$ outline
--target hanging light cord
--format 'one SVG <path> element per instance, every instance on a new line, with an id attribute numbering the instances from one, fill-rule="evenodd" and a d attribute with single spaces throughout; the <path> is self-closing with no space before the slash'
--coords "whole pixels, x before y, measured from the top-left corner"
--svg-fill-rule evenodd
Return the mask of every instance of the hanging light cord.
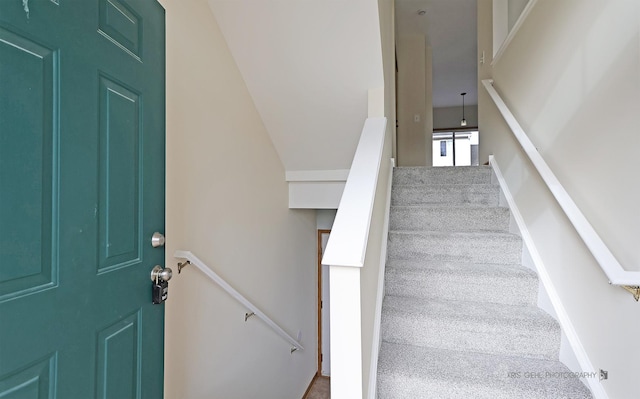
<path id="1" fill-rule="evenodd" d="M 463 119 L 465 119 L 465 103 L 464 101 L 466 93 L 462 93 L 462 98 L 463 114 Z"/>
<path id="2" fill-rule="evenodd" d="M 465 101 L 464 103 L 465 95 L 468 93 L 464 92 L 462 94 L 461 92 L 462 100 L 462 108 L 463 113 L 461 122 L 461 126 L 465 126 L 467 125 L 465 117 Z"/>

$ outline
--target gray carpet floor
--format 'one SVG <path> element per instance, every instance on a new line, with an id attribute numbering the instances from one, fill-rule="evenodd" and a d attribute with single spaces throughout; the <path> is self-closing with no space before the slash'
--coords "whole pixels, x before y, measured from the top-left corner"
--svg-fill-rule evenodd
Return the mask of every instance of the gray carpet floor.
<path id="1" fill-rule="evenodd" d="M 504 399 L 591 398 L 590 390 L 578 379 L 572 378 L 568 369 L 558 361 L 561 332 L 557 322 L 537 306 L 538 279 L 535 273 L 522 266 L 522 239 L 509 231 L 510 210 L 499 206 L 500 187 L 492 183 L 489 167 L 458 167 L 454 168 L 395 168 L 394 173 L 382 322 L 382 342 L 378 370 L 378 399 L 433 398 L 479 398 Z"/>

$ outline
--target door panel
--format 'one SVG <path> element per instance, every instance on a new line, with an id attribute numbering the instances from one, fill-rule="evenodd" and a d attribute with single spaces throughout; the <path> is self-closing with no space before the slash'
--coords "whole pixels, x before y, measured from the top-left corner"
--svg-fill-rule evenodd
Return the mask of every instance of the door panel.
<path id="1" fill-rule="evenodd" d="M 140 383 L 141 365 L 142 358 L 141 311 L 137 312 L 109 326 L 98 333 L 98 338 L 97 387 L 96 397 L 101 399 L 114 398 L 128 398 L 140 397 L 141 387 Z"/>
<path id="2" fill-rule="evenodd" d="M 56 358 L 55 356 L 50 356 L 13 373 L 0 380 L 0 398 L 7 399 L 34 399 L 55 398 L 55 388 Z"/>
<path id="3" fill-rule="evenodd" d="M 150 272 L 154 265 L 164 263 L 164 248 L 152 248 L 150 238 L 155 231 L 164 232 L 164 11 L 156 0 L 30 0 L 28 17 L 20 1 L 0 0 L 0 398 L 162 398 L 164 305 L 152 305 Z"/>
<path id="4" fill-rule="evenodd" d="M 52 228 L 52 216 L 56 214 L 54 188 L 55 171 L 52 162 L 55 150 L 54 145 L 58 133 L 53 118 L 55 110 L 56 82 L 53 72 L 55 52 L 0 27 L 0 91 L 11 93 L 21 93 L 20 98 L 0 95 L 0 108 L 2 112 L 2 126 L 0 136 L 0 211 L 0 252 L 4 258 L 20 260 L 21 267 L 0 267 L 0 300 L 10 298 L 55 285 L 56 262 L 53 255 L 56 238 Z M 11 140 L 9 136 L 18 134 L 22 136 L 18 142 Z M 26 223 L 13 223 L 18 220 Z"/>
<path id="5" fill-rule="evenodd" d="M 99 207 L 101 211 L 99 221 L 100 260 L 98 269 L 100 273 L 138 263 L 141 256 L 139 251 L 142 237 L 140 235 L 140 184 L 141 180 L 140 155 L 141 128 L 139 114 L 141 110 L 139 94 L 125 88 L 107 77 L 99 76 L 100 94 L 99 108 L 100 122 L 99 165 Z"/>
<path id="6" fill-rule="evenodd" d="M 116 0 L 99 0 L 99 32 L 104 35 L 125 50 L 130 51 L 133 56 L 140 57 L 140 45 L 142 42 L 142 26 L 140 16 L 124 2 Z"/>

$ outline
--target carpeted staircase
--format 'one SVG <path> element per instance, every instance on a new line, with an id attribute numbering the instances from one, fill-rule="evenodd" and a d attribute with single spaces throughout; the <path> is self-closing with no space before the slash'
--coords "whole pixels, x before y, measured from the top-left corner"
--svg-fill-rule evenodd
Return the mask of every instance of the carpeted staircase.
<path id="1" fill-rule="evenodd" d="M 557 322 L 537 306 L 538 281 L 535 273 L 521 265 L 522 243 L 520 236 L 509 233 L 509 208 L 499 207 L 500 187 L 492 183 L 490 167 L 458 167 L 454 168 L 395 168 L 394 173 L 382 321 L 382 341 L 378 369 L 378 399 L 399 398 L 489 398 L 528 399 L 591 398 L 590 392 L 580 380 L 569 376 L 569 370 L 558 361 L 561 332 Z"/>

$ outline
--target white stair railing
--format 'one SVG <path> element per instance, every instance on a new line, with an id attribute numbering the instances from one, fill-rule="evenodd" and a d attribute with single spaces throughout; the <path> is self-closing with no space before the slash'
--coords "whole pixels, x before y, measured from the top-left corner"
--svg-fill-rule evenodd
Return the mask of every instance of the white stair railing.
<path id="1" fill-rule="evenodd" d="M 190 251 L 178 250 L 174 252 L 174 257 L 180 259 L 186 259 L 188 263 L 196 267 L 208 277 L 222 288 L 235 299 L 247 308 L 250 312 L 246 313 L 245 317 L 245 321 L 250 317 L 254 315 L 261 319 L 274 331 L 290 344 L 292 345 L 291 350 L 292 353 L 297 350 L 304 350 L 303 346 L 296 340 L 287 333 L 276 323 L 236 290 L 221 277 L 210 268 L 201 260 Z M 179 272 L 186 264 L 179 264 Z"/>
<path id="2" fill-rule="evenodd" d="M 336 399 L 351 399 L 363 397 L 363 376 L 363 356 L 363 350 L 369 350 L 368 346 L 363 349 L 362 317 L 361 269 L 365 266 L 365 257 L 367 250 L 376 194 L 384 152 L 387 119 L 382 117 L 368 118 L 365 122 L 340 202 L 322 263 L 330 266 L 330 288 L 331 308 L 330 317 L 331 357 L 331 398 Z"/>
<path id="3" fill-rule="evenodd" d="M 569 195 L 551 170 L 494 87 L 491 79 L 482 80 L 484 86 L 524 151 L 553 195 L 592 254 L 609 280 L 610 284 L 620 286 L 633 294 L 636 301 L 640 301 L 640 272 L 625 270 L 620 264 Z"/>

